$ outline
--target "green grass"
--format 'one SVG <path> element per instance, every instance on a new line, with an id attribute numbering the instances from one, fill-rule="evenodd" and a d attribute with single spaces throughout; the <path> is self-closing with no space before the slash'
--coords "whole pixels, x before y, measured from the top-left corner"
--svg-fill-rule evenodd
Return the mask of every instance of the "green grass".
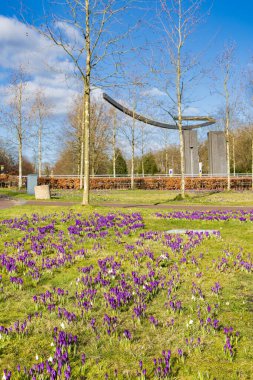
<path id="1" fill-rule="evenodd" d="M 91 191 L 91 205 L 102 205 L 108 203 L 138 205 L 198 205 L 247 206 L 253 206 L 253 191 L 245 191 L 241 192 L 237 191 L 225 192 L 188 192 L 185 199 L 181 200 L 177 192 L 173 191 L 157 190 L 98 190 L 94 191 Z M 82 202 L 82 190 L 51 190 L 52 196 L 51 201 L 74 202 Z M 27 195 L 24 190 L 20 192 L 15 189 L 0 189 L 0 196 L 6 196 L 15 199 L 35 200 L 34 196 Z"/>
<path id="2" fill-rule="evenodd" d="M 241 249 L 246 257 L 253 250 L 253 222 L 241 223 L 237 221 L 217 222 L 186 221 L 157 219 L 154 215 L 155 210 L 140 210 L 145 222 L 145 231 L 163 231 L 176 228 L 193 228 L 220 229 L 221 239 L 209 238 L 190 252 L 187 257 L 203 255 L 203 259 L 198 259 L 198 265 L 190 263 L 186 265 L 180 263 L 181 254 L 173 253 L 158 241 L 145 241 L 143 247 L 135 248 L 135 253 L 141 253 L 145 249 L 151 250 L 156 258 L 166 250 L 171 258 L 168 267 L 158 266 L 156 270 L 164 275 L 167 282 L 171 277 L 168 271 L 175 264 L 179 266 L 180 277 L 182 281 L 176 294 L 183 304 L 183 312 L 179 314 L 166 309 L 164 305 L 167 299 L 167 291 L 161 291 L 148 303 L 147 316 L 154 315 L 160 323 L 155 329 L 146 318 L 139 322 L 132 319 L 132 308 L 122 311 L 114 312 L 105 306 L 103 299 L 103 289 L 98 290 L 98 296 L 92 311 L 87 313 L 84 319 L 74 323 L 66 324 L 66 330 L 79 336 L 78 356 L 72 358 L 74 370 L 72 379 L 81 379 L 78 369 L 80 352 L 86 352 L 87 360 L 84 379 L 104 379 L 107 372 L 110 379 L 114 379 L 114 369 L 118 369 L 118 379 L 136 379 L 139 360 L 143 360 L 144 366 L 148 371 L 148 379 L 152 379 L 153 358 L 161 356 L 162 350 L 171 349 L 174 358 L 179 346 L 187 353 L 184 364 L 179 361 L 174 363 L 172 379 L 215 379 L 219 380 L 234 379 L 251 379 L 253 371 L 252 306 L 253 282 L 251 274 L 233 269 L 225 272 L 217 271 L 215 261 L 224 254 L 224 249 L 232 253 L 234 258 Z M 126 252 L 125 245 L 136 242 L 141 231 L 137 231 L 129 236 L 123 236 L 119 245 L 111 232 L 107 239 L 89 240 L 84 243 L 76 242 L 76 248 L 86 247 L 88 251 L 86 259 L 79 259 L 73 264 L 45 274 L 39 283 L 33 283 L 27 278 L 22 290 L 15 290 L 9 285 L 8 276 L 4 273 L 4 292 L 0 297 L 0 324 L 7 326 L 17 320 L 23 320 L 28 314 L 37 311 L 31 296 L 50 290 L 54 287 L 61 287 L 70 291 L 64 307 L 68 310 L 77 312 L 73 299 L 76 289 L 76 279 L 80 274 L 78 267 L 92 265 L 98 270 L 97 260 L 117 254 L 116 261 L 121 261 L 124 274 L 130 274 L 134 270 L 147 274 L 147 257 L 139 257 L 137 266 L 132 252 Z M 15 369 L 16 364 L 27 365 L 34 363 L 36 354 L 45 360 L 52 352 L 52 328 L 60 324 L 56 313 L 51 314 L 42 307 L 43 318 L 33 321 L 31 334 L 23 338 L 0 339 L 0 370 L 7 368 Z M 206 302 L 212 305 L 219 303 L 218 318 L 223 326 L 232 326 L 240 332 L 240 339 L 236 348 L 236 354 L 233 363 L 226 359 L 223 353 L 224 337 L 221 330 L 214 334 L 200 329 L 196 322 L 197 304 L 203 309 Z M 0 211 L 0 219 L 29 215 L 35 212 L 44 215 L 61 212 L 61 208 L 42 206 L 22 206 Z M 109 339 L 102 324 L 104 313 L 117 316 L 120 322 L 116 333 Z M 26 232 L 1 229 L 0 250 L 4 252 L 4 241 L 21 241 Z M 73 205 L 72 210 L 88 215 L 94 212 L 108 214 L 108 208 L 91 206 L 87 208 Z M 192 301 L 191 296 L 192 281 L 196 282 L 206 296 L 206 301 Z M 187 349 L 185 338 L 193 336 L 196 340 L 200 335 L 203 345 L 201 349 Z M 222 293 L 218 298 L 211 293 L 211 288 L 217 280 L 222 285 Z M 96 317 L 100 339 L 92 332 L 88 322 L 92 317 Z M 127 327 L 134 337 L 130 342 L 119 338 Z M 61 225 L 60 218 L 56 218 L 57 222 L 57 230 L 66 230 L 66 225 Z M 166 326 L 172 317 L 176 320 L 173 328 Z M 157 199 L 155 193 L 148 192 L 149 201 Z M 93 250 L 93 245 L 101 243 L 101 248 L 97 251 Z M 195 277 L 196 272 L 202 272 L 203 276 L 199 279 Z M 191 319 L 195 320 L 191 328 L 186 325 Z M 121 192 L 114 192 L 114 197 L 119 196 Z M 109 211 L 119 213 L 119 208 Z M 137 191 L 130 193 L 138 195 Z M 139 211 L 134 207 L 133 212 Z"/>

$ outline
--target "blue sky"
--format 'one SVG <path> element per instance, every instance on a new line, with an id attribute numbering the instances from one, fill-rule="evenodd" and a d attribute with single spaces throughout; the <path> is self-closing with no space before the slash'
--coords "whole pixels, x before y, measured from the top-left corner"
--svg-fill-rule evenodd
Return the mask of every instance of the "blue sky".
<path id="1" fill-rule="evenodd" d="M 72 66 L 68 62 L 62 51 L 52 46 L 34 31 L 30 31 L 27 38 L 27 27 L 22 23 L 19 13 L 20 1 L 15 0 L 0 1 L 0 80 L 1 108 L 5 107 L 9 98 L 7 92 L 10 71 L 14 69 L 21 63 L 28 64 L 31 71 L 31 78 L 29 86 L 31 96 L 37 88 L 42 87 L 54 106 L 55 112 L 53 123 L 61 127 L 72 104 L 73 100 L 80 90 L 79 84 L 73 81 L 66 82 L 64 71 L 71 72 Z M 202 57 L 202 66 L 212 69 L 215 65 L 215 58 L 221 51 L 226 41 L 235 41 L 237 46 L 234 72 L 239 81 L 243 77 L 242 72 L 247 72 L 252 66 L 253 48 L 252 50 L 253 30 L 252 16 L 253 12 L 253 0 L 215 0 L 210 15 L 206 18 L 206 22 L 200 25 L 192 36 L 188 46 L 189 50 L 206 52 Z M 209 77 L 198 84 L 194 91 L 194 96 L 200 100 L 190 108 L 191 113 L 200 114 L 214 114 L 222 103 L 222 98 L 209 92 L 213 85 Z M 48 4 L 48 0 L 22 0 L 26 10 L 31 8 L 31 13 L 26 15 L 28 21 L 42 19 L 42 3 Z M 161 89 L 155 82 L 145 89 L 145 93 L 155 97 Z M 153 30 L 145 27 L 142 32 L 142 39 L 154 40 Z M 151 7 L 155 5 L 156 0 L 147 0 L 145 4 Z M 247 86 L 239 91 L 247 97 Z M 208 9 L 212 1 L 206 0 L 204 7 Z M 133 18 L 138 18 L 142 12 L 138 11 L 133 14 Z M 52 67 L 58 67 L 60 71 L 51 71 Z M 155 110 L 152 115 L 159 115 L 159 111 Z M 152 18 L 152 13 L 146 13 Z M 247 107 L 252 107 L 248 101 Z M 114 90 L 109 91 L 112 96 Z M 124 22 L 130 21 L 125 18 Z"/>

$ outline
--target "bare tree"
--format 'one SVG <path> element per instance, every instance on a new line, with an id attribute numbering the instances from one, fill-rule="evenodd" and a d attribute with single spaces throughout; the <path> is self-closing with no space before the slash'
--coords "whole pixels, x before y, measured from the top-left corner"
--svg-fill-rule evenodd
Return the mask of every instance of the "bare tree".
<path id="1" fill-rule="evenodd" d="M 26 74 L 21 66 L 18 71 L 14 73 L 12 82 L 9 89 L 10 97 L 9 106 L 9 110 L 4 116 L 5 122 L 11 133 L 14 134 L 15 142 L 18 148 L 18 186 L 20 190 L 22 186 L 22 174 L 23 152 L 23 147 L 26 136 L 27 129 L 29 125 L 29 109 L 27 93 L 26 91 L 27 87 L 27 83 Z"/>
<path id="2" fill-rule="evenodd" d="M 130 146 L 131 157 L 130 162 L 130 168 L 131 186 L 132 191 L 134 188 L 134 183 L 135 163 L 135 159 L 137 143 L 137 140 L 139 140 L 139 134 L 136 127 L 137 127 L 136 123 L 137 121 L 135 117 L 137 106 L 137 97 L 139 100 L 138 87 L 139 89 L 142 85 L 138 78 L 134 77 L 136 78 L 131 79 L 131 87 L 129 91 L 129 99 L 131 99 L 131 108 L 133 111 L 133 116 L 131 120 L 126 120 L 125 124 L 124 124 L 122 129 L 121 129 L 124 136 L 127 140 Z"/>
<path id="3" fill-rule="evenodd" d="M 54 3 L 54 6 L 63 7 L 58 13 L 64 16 L 53 16 L 49 18 L 54 20 L 39 30 L 43 35 L 64 51 L 72 63 L 74 67 L 73 71 L 78 73 L 82 81 L 83 87 L 83 106 L 84 114 L 82 126 L 82 134 L 84 138 L 84 188 L 82 205 L 89 205 L 89 187 L 90 165 L 90 103 L 91 91 L 98 86 L 105 85 L 110 85 L 110 79 L 116 75 L 116 71 L 115 66 L 111 73 L 109 69 L 114 64 L 118 67 L 118 57 L 122 52 L 122 48 L 117 44 L 126 36 L 128 32 L 120 22 L 119 17 L 133 1 L 120 1 L 114 0 L 104 1 L 88 0 L 65 0 L 60 3 Z M 106 59 L 107 61 L 107 66 L 103 66 Z M 119 26 L 122 32 L 119 36 Z"/>
<path id="4" fill-rule="evenodd" d="M 117 117 L 115 108 L 110 110 L 110 115 L 112 119 L 112 161 L 113 177 L 116 178 L 116 169 L 117 151 L 117 141 L 116 143 L 117 135 Z"/>
<path id="5" fill-rule="evenodd" d="M 92 102 L 91 107 L 91 134 L 90 138 L 91 142 L 90 150 L 91 168 L 91 173 L 93 176 L 98 173 L 99 169 L 103 166 L 102 163 L 106 163 L 106 159 L 107 153 L 109 149 L 110 143 L 110 135 L 109 120 L 109 116 L 105 107 L 103 103 L 97 102 Z M 106 170 L 105 164 L 103 169 Z"/>
<path id="6" fill-rule="evenodd" d="M 230 140 L 231 118 L 231 109 L 232 105 L 231 96 L 231 81 L 233 65 L 234 55 L 235 49 L 235 45 L 233 42 L 225 45 L 224 49 L 222 53 L 218 58 L 218 63 L 222 73 L 223 90 L 221 93 L 225 100 L 225 124 L 224 129 L 226 141 L 226 153 L 227 175 L 227 190 L 231 189 L 230 158 Z"/>
<path id="7" fill-rule="evenodd" d="M 233 134 L 232 139 L 232 148 L 233 164 L 233 172 L 234 178 L 236 173 L 236 168 L 235 153 L 235 139 Z"/>
<path id="8" fill-rule="evenodd" d="M 134 187 L 134 179 L 135 163 L 136 143 L 137 138 L 136 133 L 136 120 L 133 116 L 132 120 L 127 120 L 123 121 L 123 125 L 121 129 L 122 134 L 125 140 L 126 139 L 127 140 L 130 148 L 130 170 L 131 184 L 131 188 L 133 191 Z M 133 112 L 135 112 L 136 108 L 136 104 L 134 101 L 133 108 Z"/>
<path id="9" fill-rule="evenodd" d="M 181 196 L 185 198 L 185 178 L 184 155 L 183 124 L 183 111 L 185 99 L 185 90 L 196 73 L 192 73 L 192 78 L 189 79 L 187 84 L 187 76 L 190 70 L 197 67 L 197 61 L 196 57 L 191 57 L 184 52 L 185 45 L 198 23 L 204 18 L 199 11 L 204 0 L 196 0 L 192 1 L 182 0 L 160 0 L 160 8 L 158 14 L 164 34 L 162 51 L 165 55 L 166 69 L 165 74 L 171 75 L 167 69 L 169 61 L 173 68 L 175 96 L 171 90 L 172 82 L 167 78 L 165 81 L 167 87 L 165 90 L 172 104 L 173 114 L 169 109 L 167 112 L 175 122 L 178 128 L 180 145 L 181 169 Z M 154 72 L 159 71 L 157 67 Z"/>
<path id="10" fill-rule="evenodd" d="M 67 135 L 67 139 L 70 139 L 73 145 L 74 149 L 76 153 L 76 157 L 75 161 L 78 162 L 77 166 L 77 170 L 79 177 L 79 185 L 81 190 L 83 188 L 84 162 L 84 127 L 83 129 L 84 123 L 84 113 L 83 100 L 81 95 L 75 99 L 73 107 L 69 114 L 69 120 L 71 128 Z"/>
<path id="11" fill-rule="evenodd" d="M 45 123 L 47 119 L 51 113 L 51 107 L 48 102 L 42 89 L 39 89 L 35 95 L 35 99 L 32 105 L 31 111 L 32 115 L 32 119 L 34 120 L 36 129 L 35 133 L 37 141 L 37 148 L 38 148 L 37 152 L 38 160 L 37 158 L 38 166 L 38 174 L 40 178 L 42 174 L 43 148 L 43 143 L 45 136 L 46 131 L 46 127 Z"/>
<path id="12" fill-rule="evenodd" d="M 142 122 L 141 129 L 141 162 L 142 176 L 145 177 L 144 158 L 145 142 L 145 132 L 144 130 L 145 126 Z"/>
<path id="13" fill-rule="evenodd" d="M 107 160 L 107 151 L 109 150 L 110 140 L 109 114 L 104 104 L 98 100 L 93 99 L 90 108 L 90 172 L 93 176 L 102 170 L 102 167 L 106 173 L 108 168 L 106 166 Z M 83 108 L 83 100 L 81 96 L 76 99 L 72 109 L 69 115 L 69 119 L 70 127 L 66 134 L 66 139 L 67 143 L 71 144 L 72 148 L 74 151 L 74 160 L 80 179 L 80 188 L 82 188 L 82 179 L 83 175 L 82 166 L 84 153 L 83 146 L 82 126 Z"/>
<path id="14" fill-rule="evenodd" d="M 132 122 L 130 129 L 131 133 L 131 137 L 130 141 L 131 147 L 131 188 L 133 191 L 134 187 L 134 169 L 135 159 L 136 141 L 136 120 L 134 115 Z M 134 96 L 134 100 L 133 109 L 134 114 L 136 113 L 136 96 Z"/>
<path id="15" fill-rule="evenodd" d="M 168 172 L 168 162 L 169 164 L 168 155 L 169 135 L 169 131 L 166 129 L 162 131 L 162 136 L 164 144 L 164 157 L 165 155 L 164 164 L 164 171 L 167 176 Z"/>
<path id="16" fill-rule="evenodd" d="M 136 143 L 136 120 L 134 116 L 130 122 L 130 124 L 126 123 L 124 126 L 123 131 L 124 135 L 128 141 L 130 145 L 131 158 L 130 161 L 131 162 L 130 167 L 131 187 L 132 191 L 134 188 L 134 177 L 135 163 Z M 135 96 L 133 103 L 133 112 L 135 115 L 136 109 L 136 98 Z"/>

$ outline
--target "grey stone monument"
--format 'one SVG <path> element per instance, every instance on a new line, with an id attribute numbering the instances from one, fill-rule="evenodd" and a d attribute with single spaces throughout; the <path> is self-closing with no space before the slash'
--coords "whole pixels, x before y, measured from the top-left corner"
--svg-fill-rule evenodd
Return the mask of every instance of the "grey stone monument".
<path id="1" fill-rule="evenodd" d="M 193 130 L 183 130 L 184 146 L 184 155 L 185 171 L 185 175 L 190 176 L 198 175 L 199 173 L 199 162 L 198 149 L 198 145 L 197 132 Z"/>
<path id="2" fill-rule="evenodd" d="M 227 169 L 226 166 L 226 143 L 225 136 L 224 132 L 220 131 L 211 131 L 213 132 L 208 132 L 208 155 L 209 169 L 209 173 L 210 175 L 219 176 L 226 176 Z"/>
<path id="3" fill-rule="evenodd" d="M 38 182 L 38 175 L 36 174 L 29 174 L 27 177 L 27 194 L 31 195 L 35 195 L 35 192 L 34 187 L 37 186 Z"/>
<path id="4" fill-rule="evenodd" d="M 183 131 L 185 163 L 185 174 L 189 176 L 194 175 L 202 175 L 202 169 L 200 173 L 199 163 L 198 150 L 197 132 L 192 130 L 205 127 L 215 124 L 216 120 L 212 117 L 206 116 L 182 116 L 181 119 L 183 123 L 182 127 Z M 226 155 L 224 155 L 224 147 L 222 137 L 216 136 L 217 132 L 211 132 L 209 140 L 209 166 L 213 173 L 217 174 L 221 172 L 223 176 L 225 172 L 223 168 L 226 166 Z M 173 117 L 174 124 L 170 124 L 154 120 L 139 114 L 122 105 L 108 95 L 104 93 L 103 98 L 112 106 L 123 113 L 139 121 L 159 128 L 163 128 L 171 130 L 178 130 L 178 117 Z M 212 137 L 211 133 L 215 133 Z M 187 125 L 184 125 L 186 121 Z M 221 152 L 218 150 L 221 149 Z"/>

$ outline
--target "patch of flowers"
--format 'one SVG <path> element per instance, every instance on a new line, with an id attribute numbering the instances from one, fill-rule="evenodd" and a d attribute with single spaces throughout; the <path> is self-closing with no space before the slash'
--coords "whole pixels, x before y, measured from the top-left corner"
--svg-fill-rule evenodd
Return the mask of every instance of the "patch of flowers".
<path id="1" fill-rule="evenodd" d="M 164 213 L 156 213 L 157 218 L 170 219 L 190 220 L 195 221 L 199 220 L 202 221 L 223 221 L 236 220 L 242 222 L 249 222 L 247 221 L 253 222 L 253 209 L 249 211 L 239 210 L 232 211 L 228 210 L 221 210 L 201 211 L 197 210 L 191 211 L 179 211 Z"/>
<path id="2" fill-rule="evenodd" d="M 12 350 L 12 345 L 20 345 L 28 351 L 27 357 L 16 358 L 16 363 L 4 364 L 2 379 L 14 379 L 49 380 L 106 378 L 111 379 L 129 378 L 150 379 L 160 379 L 173 378 L 191 359 L 191 355 L 204 355 L 205 348 L 213 344 L 214 338 L 221 348 L 218 354 L 229 361 L 235 360 L 238 348 L 239 332 L 234 333 L 236 326 L 225 327 L 221 308 L 226 287 L 220 275 L 243 270 L 248 276 L 251 272 L 252 264 L 250 255 L 226 251 L 221 258 L 219 253 L 214 261 L 208 260 L 208 254 L 203 247 L 208 243 L 220 242 L 218 233 L 189 231 L 184 235 L 172 234 L 162 231 L 146 230 L 142 216 L 138 213 L 101 215 L 96 213 L 86 217 L 80 213 L 71 212 L 44 216 L 34 215 L 2 221 L 0 227 L 8 238 L 0 257 L 0 303 L 12 296 L 16 303 L 24 297 L 26 307 L 34 312 L 0 326 L 0 350 Z M 44 344 L 34 346 L 35 338 Z M 117 367 L 117 357 L 121 357 L 122 363 Z M 102 358 L 108 358 L 106 366 Z"/>

